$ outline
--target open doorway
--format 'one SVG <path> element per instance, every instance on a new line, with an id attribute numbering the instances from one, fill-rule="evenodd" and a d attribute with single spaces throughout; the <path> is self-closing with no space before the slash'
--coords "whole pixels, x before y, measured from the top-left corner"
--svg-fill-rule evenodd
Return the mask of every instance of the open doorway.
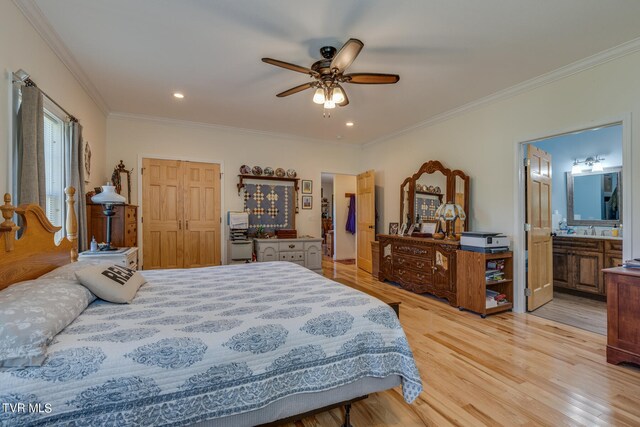
<path id="1" fill-rule="evenodd" d="M 321 173 L 321 205 L 323 245 L 325 257 L 344 264 L 356 264 L 357 244 L 355 224 L 355 196 L 357 184 L 356 176 L 330 173 Z M 354 224 L 352 228 L 347 227 L 350 220 Z"/>
<path id="2" fill-rule="evenodd" d="M 602 269 L 620 265 L 623 261 L 624 221 L 623 181 L 629 182 L 624 166 L 624 138 L 622 121 L 531 141 L 524 144 L 525 162 L 525 228 L 527 232 L 527 263 L 526 281 L 527 309 L 531 314 L 601 334 L 606 335 L 606 292 Z"/>

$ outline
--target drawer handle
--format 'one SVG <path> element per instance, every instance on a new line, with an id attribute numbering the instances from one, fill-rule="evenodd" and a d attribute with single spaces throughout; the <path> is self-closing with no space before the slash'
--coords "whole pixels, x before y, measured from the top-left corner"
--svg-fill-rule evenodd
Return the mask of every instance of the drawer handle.
<path id="1" fill-rule="evenodd" d="M 289 244 L 289 248 L 291 249 L 295 248 L 295 244 Z"/>
<path id="2" fill-rule="evenodd" d="M 425 264 L 422 262 L 417 262 L 417 264 L 416 264 L 418 268 L 420 268 L 424 267 Z"/>
<path id="3" fill-rule="evenodd" d="M 399 259 L 398 260 L 398 264 L 404 264 L 405 260 L 406 259 L 401 258 Z"/>
<path id="4" fill-rule="evenodd" d="M 416 275 L 419 280 L 423 280 L 425 277 L 424 275 L 420 274 L 416 274 Z"/>

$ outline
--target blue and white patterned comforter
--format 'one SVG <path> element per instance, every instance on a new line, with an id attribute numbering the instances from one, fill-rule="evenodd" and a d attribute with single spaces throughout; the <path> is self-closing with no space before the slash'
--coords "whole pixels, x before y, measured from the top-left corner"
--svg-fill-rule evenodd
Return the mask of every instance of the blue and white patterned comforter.
<path id="1" fill-rule="evenodd" d="M 43 367 L 0 372 L 0 402 L 50 403 L 51 413 L 13 415 L 0 411 L 0 424 L 17 425 L 181 425 L 255 410 L 279 399 L 297 393 L 323 391 L 353 382 L 363 377 L 384 377 L 394 374 L 401 376 L 404 399 L 411 403 L 422 390 L 421 380 L 404 333 L 392 309 L 377 299 L 327 279 L 302 267 L 286 262 L 277 262 L 207 268 L 141 272 L 149 280 L 139 291 L 131 305 L 120 305 L 96 301 L 53 340 Z"/>

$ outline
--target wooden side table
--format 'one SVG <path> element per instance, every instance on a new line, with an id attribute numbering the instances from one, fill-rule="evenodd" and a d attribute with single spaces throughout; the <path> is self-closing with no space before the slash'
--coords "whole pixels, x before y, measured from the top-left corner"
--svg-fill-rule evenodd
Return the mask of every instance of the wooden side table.
<path id="1" fill-rule="evenodd" d="M 640 269 L 617 267 L 603 270 L 607 292 L 607 362 L 614 364 L 625 362 L 640 364 Z"/>

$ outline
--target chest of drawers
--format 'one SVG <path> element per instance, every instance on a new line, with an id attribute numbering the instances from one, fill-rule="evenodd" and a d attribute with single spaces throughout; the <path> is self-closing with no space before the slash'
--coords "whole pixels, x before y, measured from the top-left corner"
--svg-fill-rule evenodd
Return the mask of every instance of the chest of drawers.
<path id="1" fill-rule="evenodd" d="M 379 268 L 378 279 L 382 281 L 386 280 L 398 283 L 405 289 L 418 293 L 429 293 L 447 300 L 453 306 L 457 306 L 456 273 L 456 251 L 459 246 L 459 242 L 438 240 L 427 238 L 417 238 L 393 235 L 379 235 Z"/>
<path id="2" fill-rule="evenodd" d="M 296 263 L 316 272 L 322 275 L 322 238 L 301 237 L 293 239 L 254 239 L 256 258 L 258 262 L 281 261 L 286 261 Z"/>

